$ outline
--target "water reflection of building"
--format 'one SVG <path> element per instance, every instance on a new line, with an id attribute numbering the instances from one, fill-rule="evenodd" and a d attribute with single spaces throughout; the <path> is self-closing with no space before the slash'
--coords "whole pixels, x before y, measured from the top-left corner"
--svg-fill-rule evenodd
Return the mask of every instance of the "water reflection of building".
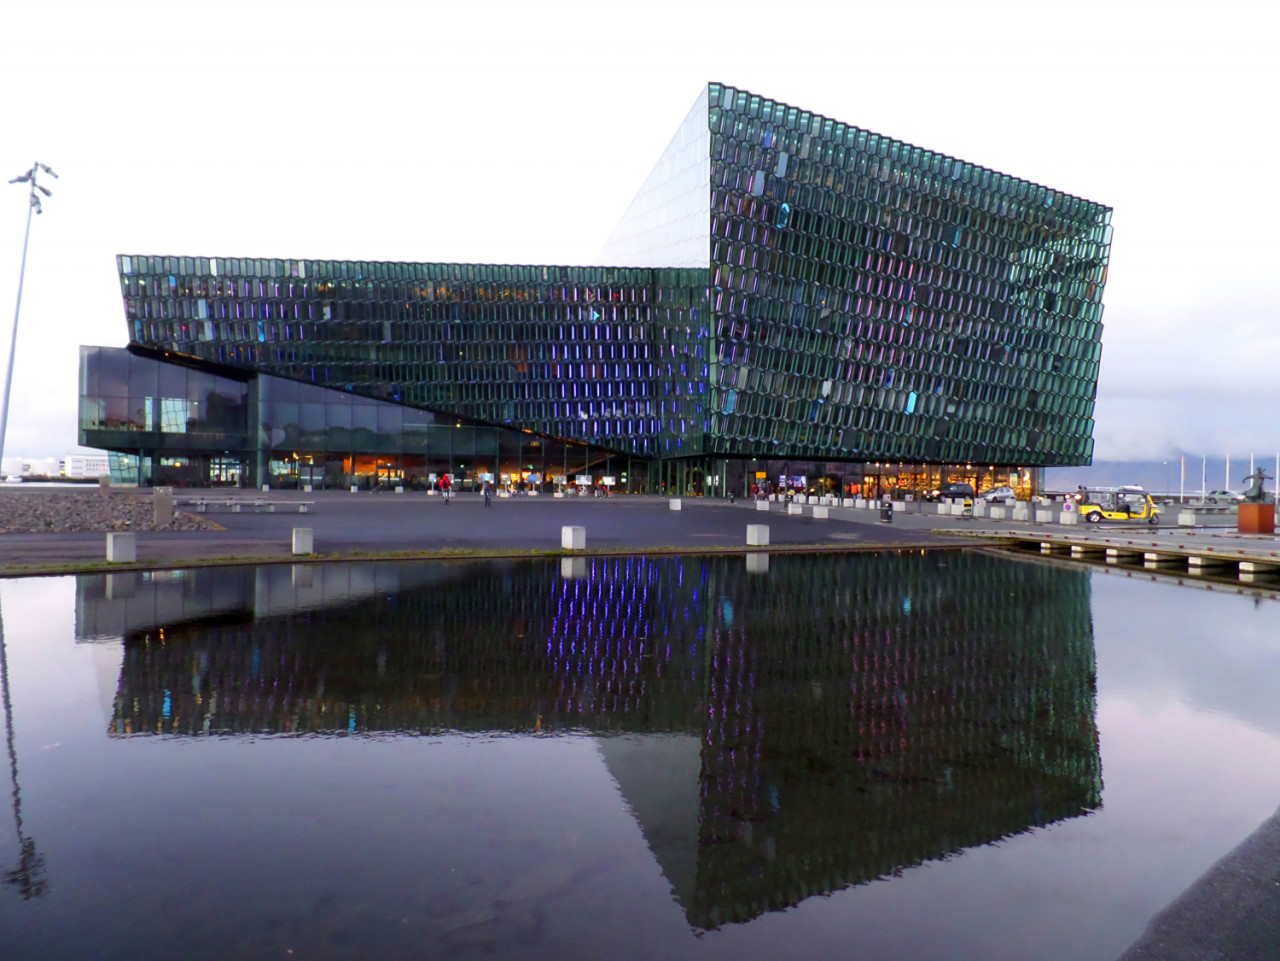
<path id="1" fill-rule="evenodd" d="M 335 607 L 300 603 L 298 614 L 256 615 L 248 598 L 237 615 L 167 623 L 143 617 L 128 631 L 112 734 L 374 733 L 587 731 L 600 735 L 600 750 L 693 926 L 704 928 L 737 921 L 1093 809 L 1100 803 L 1101 778 L 1094 713 L 1094 665 L 1087 575 L 985 556 L 915 553 L 776 559 L 767 578 L 748 576 L 741 559 L 592 559 L 587 578 L 561 580 L 554 564 L 401 568 L 406 587 L 367 594 L 341 590 Z M 95 588 L 81 590 L 83 604 L 111 605 Z M 104 621 L 104 613 L 84 612 L 81 623 Z M 287 610 L 280 585 L 274 609 Z"/>

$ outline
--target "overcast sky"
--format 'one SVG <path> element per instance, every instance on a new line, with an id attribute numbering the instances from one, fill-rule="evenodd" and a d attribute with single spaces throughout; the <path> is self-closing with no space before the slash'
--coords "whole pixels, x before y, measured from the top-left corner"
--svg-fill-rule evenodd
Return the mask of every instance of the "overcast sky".
<path id="1" fill-rule="evenodd" d="M 1280 450 L 1280 149 L 1280 63 L 1274 2 L 1074 0 L 712 3 L 697 0 L 458 2 L 224 0 L 218 3 L 44 0 L 8 7 L 0 34 L 0 174 L 5 182 L 39 159 L 61 175 L 32 230 L 5 454 L 35 457 L 64 454 L 76 444 L 77 345 L 125 345 L 127 336 L 114 259 L 116 253 L 375 260 L 590 264 L 707 80 L 719 81 L 1112 206 L 1115 234 L 1107 289 L 1095 460 L 1165 458 L 1176 452 L 1245 455 Z M 27 200 L 25 186 L 0 184 L 0 359 L 7 359 Z"/>

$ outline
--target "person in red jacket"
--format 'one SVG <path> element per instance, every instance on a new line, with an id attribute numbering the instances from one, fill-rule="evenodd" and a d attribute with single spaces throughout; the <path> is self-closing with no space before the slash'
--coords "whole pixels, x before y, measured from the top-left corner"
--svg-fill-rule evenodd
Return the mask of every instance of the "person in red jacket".
<path id="1" fill-rule="evenodd" d="M 442 474 L 440 482 L 440 487 L 442 491 L 445 505 L 450 502 L 451 480 L 449 474 Z"/>

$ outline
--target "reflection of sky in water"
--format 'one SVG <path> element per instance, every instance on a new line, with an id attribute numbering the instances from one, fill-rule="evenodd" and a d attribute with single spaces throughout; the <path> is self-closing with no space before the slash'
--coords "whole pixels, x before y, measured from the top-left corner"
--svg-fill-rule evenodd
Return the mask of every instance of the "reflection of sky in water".
<path id="1" fill-rule="evenodd" d="M 295 951 L 330 957 L 397 956 L 410 944 L 415 956 L 763 958 L 842 957 L 1113 958 L 1140 935 L 1147 920 L 1274 812 L 1280 798 L 1280 709 L 1269 696 L 1279 675 L 1280 603 L 1098 573 L 1091 574 L 1104 789 L 1102 810 L 908 869 L 899 877 L 863 885 L 694 937 L 669 887 L 680 866 L 654 860 L 662 816 L 647 812 L 665 776 L 684 784 L 686 748 L 675 734 L 644 755 L 664 760 L 649 771 L 622 756 L 645 738 L 427 736 L 110 739 L 104 737 L 121 665 L 121 643 L 70 644 L 75 632 L 75 582 L 69 578 L 1 582 L 25 828 L 47 859 L 50 894 L 37 909 L 0 889 L 0 932 L 25 931 L 11 958 L 72 956 L 87 942 L 137 957 L 140 930 L 150 945 L 185 944 L 189 956 L 259 957 Z M 11 817 L 0 827 L 0 869 L 11 866 L 15 841 Z M 745 616 L 729 597 L 706 592 L 725 624 Z M 227 907 L 247 910 L 251 923 L 227 928 Z M 637 785 L 614 779 L 611 763 L 637 777 Z M 210 878 L 235 879 L 211 894 Z M 904 594 L 900 614 L 912 617 L 912 601 Z"/>

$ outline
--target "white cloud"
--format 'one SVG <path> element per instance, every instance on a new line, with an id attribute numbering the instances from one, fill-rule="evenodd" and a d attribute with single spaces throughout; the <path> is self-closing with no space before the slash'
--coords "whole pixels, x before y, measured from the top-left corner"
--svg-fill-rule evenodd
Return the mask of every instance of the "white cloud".
<path id="1" fill-rule="evenodd" d="M 722 81 L 1115 206 L 1116 241 L 1108 291 L 1097 448 L 1182 444 L 1236 424 L 1277 361 L 1278 294 L 1269 285 L 1279 253 L 1280 193 L 1272 189 L 1280 68 L 1268 6 L 1239 0 L 1216 3 L 1012 2 L 791 3 L 599 2 L 229 2 L 217 5 L 49 0 L 10 11 L 0 46 L 0 169 L 4 181 L 41 159 L 63 174 L 32 233 L 6 452 L 31 456 L 62 453 L 76 441 L 76 345 L 126 342 L 113 256 L 120 252 L 578 264 L 592 259 L 706 80 Z M 14 303 L 26 194 L 13 185 L 0 190 L 0 317 Z M 1272 444 L 1266 417 L 1247 416 L 1240 443 Z M 1202 399 L 1183 406 L 1168 400 L 1171 386 L 1182 396 Z M 1 326 L 0 357 L 7 356 L 8 324 Z"/>

